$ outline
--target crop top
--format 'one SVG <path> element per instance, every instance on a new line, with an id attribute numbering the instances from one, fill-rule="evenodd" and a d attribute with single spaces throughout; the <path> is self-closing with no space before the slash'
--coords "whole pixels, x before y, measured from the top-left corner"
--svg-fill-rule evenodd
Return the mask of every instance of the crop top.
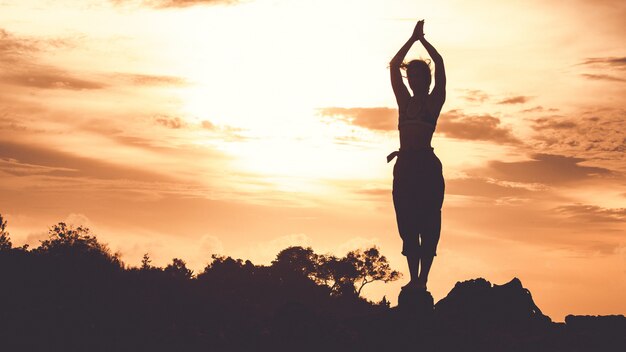
<path id="1" fill-rule="evenodd" d="M 408 125 L 419 125 L 432 130 L 434 132 L 436 123 L 436 119 L 429 110 L 425 102 L 416 107 L 415 104 L 411 104 L 413 98 L 410 99 L 405 109 L 399 113 L 399 118 L 398 129 Z"/>

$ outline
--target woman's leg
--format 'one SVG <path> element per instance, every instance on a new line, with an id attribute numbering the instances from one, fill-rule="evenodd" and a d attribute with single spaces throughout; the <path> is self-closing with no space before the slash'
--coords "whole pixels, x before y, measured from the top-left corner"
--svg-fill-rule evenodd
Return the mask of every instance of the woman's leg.
<path id="1" fill-rule="evenodd" d="M 407 260 L 410 276 L 410 280 L 408 284 L 405 286 L 409 287 L 415 285 L 419 282 L 419 267 L 420 261 L 422 258 L 421 259 L 419 255 L 407 255 Z"/>
<path id="2" fill-rule="evenodd" d="M 403 242 L 402 250 L 402 254 L 406 256 L 407 260 L 410 277 L 410 282 L 405 286 L 409 287 L 414 286 L 418 283 L 419 275 L 419 270 L 421 258 L 421 251 L 418 236 L 418 228 L 414 216 L 411 216 L 409 212 L 405 212 L 397 207 L 396 216 L 398 225 L 398 229 Z"/>
<path id="3" fill-rule="evenodd" d="M 421 256 L 421 270 L 419 273 L 417 280 L 417 285 L 426 289 L 427 287 L 428 276 L 431 268 L 434 257 L 432 254 L 426 254 Z"/>
<path id="4" fill-rule="evenodd" d="M 436 250 L 440 236 L 441 226 L 441 211 L 437 210 L 432 212 L 429 217 L 425 221 L 421 235 L 422 243 L 420 261 L 421 269 L 417 278 L 419 287 L 427 288 L 428 277 L 433 261 L 435 255 L 436 257 Z"/>
<path id="5" fill-rule="evenodd" d="M 402 254 L 406 256 L 407 260 L 410 277 L 410 281 L 405 287 L 416 286 L 419 276 L 420 256 L 419 229 L 417 219 L 415 215 L 414 204 L 414 200 L 409 188 L 394 180 L 393 198 L 398 230 L 403 242 L 402 249 Z"/>

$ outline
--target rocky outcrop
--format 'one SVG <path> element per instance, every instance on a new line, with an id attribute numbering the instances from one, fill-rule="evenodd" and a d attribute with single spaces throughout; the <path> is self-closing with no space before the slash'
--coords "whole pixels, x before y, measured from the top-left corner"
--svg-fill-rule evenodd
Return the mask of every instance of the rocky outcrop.
<path id="1" fill-rule="evenodd" d="M 523 287 L 521 281 L 516 278 L 503 285 L 493 285 L 487 280 L 481 278 L 457 283 L 447 296 L 439 301 L 435 306 L 435 314 L 438 320 L 446 325 L 459 328 L 473 326 L 512 328 L 516 329 L 538 325 L 544 326 L 550 323 L 551 319 L 542 313 L 535 303 L 529 290 Z"/>

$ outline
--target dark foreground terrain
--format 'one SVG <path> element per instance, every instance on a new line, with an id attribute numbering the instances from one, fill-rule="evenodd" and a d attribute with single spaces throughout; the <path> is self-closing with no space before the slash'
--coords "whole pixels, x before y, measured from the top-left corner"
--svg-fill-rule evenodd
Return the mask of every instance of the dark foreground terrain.
<path id="1" fill-rule="evenodd" d="M 554 323 L 537 308 L 530 294 L 516 278 L 504 285 L 494 285 L 483 279 L 459 282 L 446 297 L 433 305 L 431 294 L 420 292 L 402 292 L 398 307 L 392 307 L 384 300 L 378 303 L 369 302 L 359 297 L 360 279 L 381 277 L 388 281 L 397 278 L 375 250 L 369 249 L 368 256 L 339 258 L 316 256 L 310 248 L 292 247 L 281 251 L 271 266 L 258 266 L 246 261 L 217 257 L 199 274 L 193 275 L 182 260 L 175 259 L 165 268 L 151 266 L 148 255 L 140 268 L 127 267 L 86 231 L 80 231 L 59 225 L 50 229 L 50 238 L 35 249 L 13 248 L 6 232 L 0 239 L 0 351 L 621 351 L 626 351 L 626 318 L 622 316 L 568 316 L 565 323 Z M 379 276 L 362 270 L 384 270 L 386 275 Z M 370 258 L 378 258 L 373 265 Z"/>

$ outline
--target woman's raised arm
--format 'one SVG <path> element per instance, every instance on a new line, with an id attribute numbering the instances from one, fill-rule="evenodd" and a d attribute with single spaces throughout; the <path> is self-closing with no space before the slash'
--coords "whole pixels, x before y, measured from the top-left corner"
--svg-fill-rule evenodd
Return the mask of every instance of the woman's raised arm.
<path id="1" fill-rule="evenodd" d="M 424 47 L 433 61 L 435 66 L 434 71 L 435 84 L 433 90 L 431 94 L 437 101 L 437 102 L 441 107 L 444 104 L 446 95 L 446 78 L 445 69 L 442 57 L 432 45 L 422 36 L 420 39 L 421 42 Z"/>
<path id="2" fill-rule="evenodd" d="M 422 38 L 423 38 L 423 27 L 424 21 L 420 20 L 417 24 L 412 35 L 404 45 L 403 45 L 390 62 L 391 83 L 399 109 L 404 109 L 409 101 L 410 97 L 408 90 L 403 81 L 401 70 L 402 63 L 408 52 L 414 43 Z"/>

